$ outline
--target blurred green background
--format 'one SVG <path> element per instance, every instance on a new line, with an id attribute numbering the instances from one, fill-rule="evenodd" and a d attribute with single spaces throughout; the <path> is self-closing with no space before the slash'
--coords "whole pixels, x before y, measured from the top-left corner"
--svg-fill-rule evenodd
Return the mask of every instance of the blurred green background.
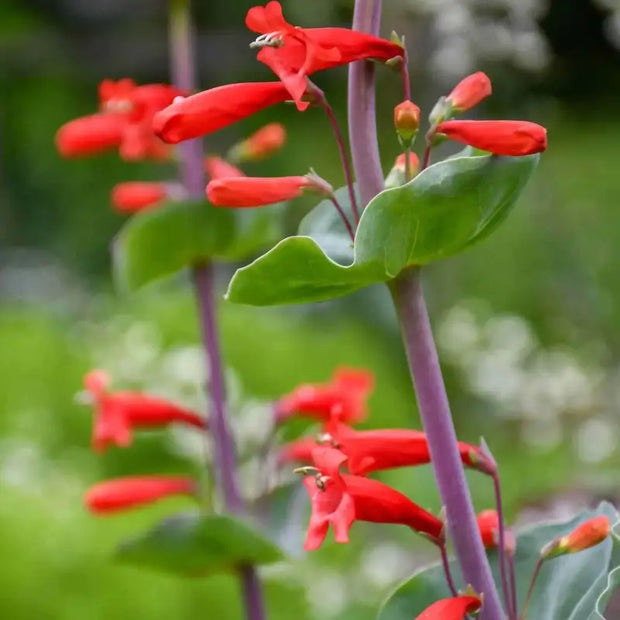
<path id="1" fill-rule="evenodd" d="M 108 559 L 116 541 L 178 507 L 174 502 L 125 516 L 97 521 L 82 510 L 81 495 L 88 485 L 107 476 L 143 472 L 185 472 L 203 452 L 194 435 L 158 432 L 139 436 L 130 451 L 113 450 L 100 458 L 89 451 L 91 413 L 75 401 L 83 373 L 92 367 L 107 368 L 119 386 L 142 388 L 205 408 L 199 385 L 204 374 L 191 292 L 182 276 L 127 297 L 115 292 L 110 275 L 109 242 L 124 221 L 108 207 L 110 186 L 122 180 L 171 178 L 175 170 L 163 164 L 126 164 L 113 155 L 78 161 L 62 161 L 54 151 L 53 134 L 64 121 L 95 110 L 98 81 L 129 76 L 142 83 L 167 80 L 166 2 L 157 0 L 5 0 L 0 5 L 0 553 L 0 617 L 18 620 L 105 618 L 240 618 L 235 580 L 227 577 L 187 581 L 113 565 Z M 414 99 L 426 109 L 468 72 L 483 68 L 493 78 L 495 94 L 474 113 L 493 118 L 528 118 L 549 128 L 549 151 L 513 214 L 493 237 L 471 251 L 427 269 L 426 288 L 460 438 L 474 442 L 483 434 L 501 464 L 508 514 L 522 522 L 546 515 L 564 516 L 603 497 L 617 500 L 620 325 L 619 255 L 620 137 L 620 8 L 612 1 L 501 0 L 490 2 L 385 1 L 384 33 L 396 28 L 409 41 Z M 258 494 L 259 470 L 251 454 L 266 424 L 270 401 L 300 382 L 326 380 L 337 364 L 371 367 L 377 378 L 368 427 L 420 425 L 388 296 L 380 286 L 337 302 L 282 309 L 257 309 L 221 304 L 221 323 L 245 489 L 249 496 Z M 379 602 L 400 579 L 432 555 L 428 547 L 395 527 L 354 527 L 351 546 L 329 545 L 307 558 L 299 550 L 306 517 L 302 504 L 285 540 L 297 560 L 265 570 L 271 618 L 372 618 Z M 303 174 L 311 166 L 337 186 L 343 179 L 326 121 L 317 109 L 299 115 L 292 106 L 280 106 L 208 138 L 207 149 L 217 153 L 265 122 L 278 119 L 289 128 L 289 145 L 271 160 L 247 168 L 258 175 Z M 232 81 L 270 79 L 266 68 L 256 63 L 242 19 L 251 2 L 196 2 L 200 79 L 204 88 Z M 305 25 L 348 24 L 353 2 L 283 2 L 289 21 Z M 379 72 L 378 122 L 386 171 L 399 150 L 389 124 L 400 86 L 388 70 Z M 384 477 L 425 507 L 440 509 L 430 469 L 395 472 Z M 344 123 L 346 70 L 315 76 Z M 489 507 L 492 497 L 487 480 L 471 475 L 477 508 Z M 290 230 L 313 203 L 301 200 L 289 206 Z M 233 270 L 229 265 L 220 271 L 222 289 Z"/>

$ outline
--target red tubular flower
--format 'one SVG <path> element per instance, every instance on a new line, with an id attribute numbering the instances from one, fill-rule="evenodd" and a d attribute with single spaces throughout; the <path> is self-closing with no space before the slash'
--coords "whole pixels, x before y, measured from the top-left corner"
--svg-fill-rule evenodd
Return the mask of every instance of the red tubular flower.
<path id="1" fill-rule="evenodd" d="M 289 93 L 280 82 L 255 82 L 247 83 L 230 84 L 207 90 L 185 98 L 178 98 L 169 106 L 155 115 L 153 122 L 153 130 L 161 139 L 168 143 L 176 143 L 205 135 L 223 128 L 274 104 L 290 99 Z"/>
<path id="2" fill-rule="evenodd" d="M 318 447 L 317 441 L 313 438 L 304 438 L 284 444 L 279 450 L 277 459 L 278 461 L 278 465 L 282 465 L 286 463 L 296 462 L 308 464 L 312 462 L 312 451 Z"/>
<path id="3" fill-rule="evenodd" d="M 295 198 L 301 195 L 304 189 L 311 189 L 327 195 L 331 194 L 334 190 L 328 184 L 313 175 L 305 176 L 271 177 L 229 177 L 217 179 L 208 183 L 206 190 L 207 197 L 213 205 L 224 207 L 253 207 L 269 205 Z"/>
<path id="4" fill-rule="evenodd" d="M 414 503 L 405 496 L 394 489 L 375 480 L 340 473 L 339 469 L 346 461 L 346 456 L 334 448 L 318 447 L 312 453 L 313 461 L 319 472 L 316 477 L 308 477 L 303 481 L 312 502 L 312 510 L 305 545 L 305 550 L 314 550 L 320 547 L 326 536 L 330 523 L 334 527 L 335 542 L 344 543 L 349 541 L 348 532 L 354 521 L 364 521 L 405 525 L 424 535 L 437 544 L 443 543 L 443 522 Z"/>
<path id="5" fill-rule="evenodd" d="M 210 180 L 232 177 L 242 177 L 246 176 L 244 172 L 239 169 L 225 160 L 218 156 L 207 156 L 204 161 L 204 167 Z"/>
<path id="6" fill-rule="evenodd" d="M 276 407 L 276 423 L 281 422 L 295 415 L 300 415 L 326 421 L 335 418 L 346 423 L 360 422 L 366 415 L 366 401 L 374 386 L 374 375 L 367 370 L 348 368 L 339 368 L 334 372 L 331 381 L 324 383 L 302 384 L 279 400 Z"/>
<path id="7" fill-rule="evenodd" d="M 56 134 L 56 145 L 61 156 L 69 158 L 74 157 L 87 156 L 99 153 L 119 147 L 122 141 L 127 124 L 127 119 L 118 115 L 98 114 L 76 118 L 62 125 Z"/>
<path id="8" fill-rule="evenodd" d="M 405 429 L 383 429 L 363 431 L 357 431 L 341 423 L 334 422 L 327 424 L 327 432 L 333 439 L 336 445 L 348 458 L 348 467 L 350 472 L 355 475 L 363 476 L 373 472 L 389 469 L 426 464 L 431 461 L 426 434 L 420 431 Z M 494 469 L 492 465 L 479 447 L 462 442 L 458 442 L 461 459 L 466 466 L 488 473 Z"/>
<path id="9" fill-rule="evenodd" d="M 306 88 L 306 78 L 314 72 L 364 59 L 372 59 L 385 62 L 395 58 L 403 58 L 404 52 L 402 46 L 387 40 L 360 32 L 342 28 L 313 28 L 307 29 L 291 25 L 284 19 L 280 2 L 272 1 L 265 6 L 257 6 L 250 9 L 246 17 L 246 26 L 251 30 L 261 34 L 254 45 L 262 48 L 258 54 L 257 59 L 270 67 L 286 86 L 301 111 L 309 105 L 301 100 Z"/>
<path id="10" fill-rule="evenodd" d="M 108 392 L 109 379 L 103 371 L 95 370 L 85 375 L 84 384 L 87 392 L 96 405 L 95 419 L 92 440 L 93 450 L 100 452 L 106 450 L 109 445 L 115 445 L 125 447 L 132 443 L 132 429 L 137 428 L 152 428 L 160 427 L 173 423 L 181 423 L 203 429 L 207 426 L 206 421 L 197 414 L 163 399 L 136 392 Z"/>
<path id="11" fill-rule="evenodd" d="M 92 486 L 85 495 L 84 500 L 85 505 L 90 512 L 99 515 L 104 515 L 126 510 L 142 505 L 152 503 L 160 499 L 175 495 L 196 495 L 196 485 L 193 479 L 179 476 L 166 476 L 154 475 L 152 476 L 135 476 L 113 479 Z"/>
<path id="12" fill-rule="evenodd" d="M 450 139 L 499 155 L 516 156 L 521 156 L 541 152 L 547 148 L 547 133 L 545 128 L 535 123 L 524 121 L 501 120 L 497 121 L 483 121 L 453 120 L 440 123 L 437 128 L 437 134 L 445 135 Z"/>
<path id="13" fill-rule="evenodd" d="M 115 185 L 112 190 L 111 195 L 111 203 L 116 210 L 126 213 L 133 213 L 156 205 L 162 201 L 167 197 L 167 191 L 165 183 L 151 182 L 124 182 Z"/>
<path id="14" fill-rule="evenodd" d="M 460 596 L 452 598 L 443 599 L 434 603 L 414 619 L 417 620 L 463 620 L 469 612 L 477 611 L 481 606 L 482 602 L 480 598 L 473 596 Z"/>
<path id="15" fill-rule="evenodd" d="M 286 131 L 283 125 L 277 122 L 273 122 L 264 126 L 232 148 L 233 158 L 239 161 L 257 161 L 265 158 L 275 153 L 282 148 L 286 140 Z"/>
<path id="16" fill-rule="evenodd" d="M 485 73 L 481 72 L 477 72 L 463 79 L 451 92 L 447 97 L 446 100 L 455 111 L 462 112 L 471 109 L 492 94 L 492 88 L 491 81 Z"/>

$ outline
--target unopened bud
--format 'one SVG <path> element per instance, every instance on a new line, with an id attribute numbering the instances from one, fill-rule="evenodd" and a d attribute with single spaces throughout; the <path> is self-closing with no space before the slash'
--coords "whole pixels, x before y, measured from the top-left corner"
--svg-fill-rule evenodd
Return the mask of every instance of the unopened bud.
<path id="1" fill-rule="evenodd" d="M 597 545 L 606 539 L 609 535 L 611 531 L 611 525 L 607 516 L 597 516 L 586 521 L 580 525 L 567 535 L 557 538 L 546 545 L 541 551 L 541 557 L 546 558 L 550 558 L 562 555 L 581 551 Z"/>
<path id="2" fill-rule="evenodd" d="M 397 105 L 394 109 L 394 124 L 398 135 L 403 145 L 408 147 L 412 143 L 418 131 L 420 122 L 420 109 L 417 105 L 410 101 L 406 100 Z"/>
<path id="3" fill-rule="evenodd" d="M 489 509 L 481 512 L 477 515 L 477 524 L 484 547 L 488 550 L 497 548 L 499 545 L 499 516 L 496 510 Z M 516 543 L 514 535 L 509 529 L 504 529 L 504 548 L 507 553 L 514 554 Z"/>
<path id="4" fill-rule="evenodd" d="M 392 188 L 401 186 L 407 182 L 406 173 L 406 164 L 405 153 L 402 153 L 397 157 L 393 166 L 385 180 L 384 184 L 385 188 Z M 410 173 L 411 179 L 418 174 L 420 165 L 418 157 L 415 153 L 411 152 L 408 154 L 409 158 Z"/>
<path id="5" fill-rule="evenodd" d="M 481 72 L 477 72 L 463 79 L 452 91 L 447 97 L 446 101 L 454 111 L 461 112 L 468 110 L 475 106 L 492 93 L 491 81 L 485 73 Z"/>
<path id="6" fill-rule="evenodd" d="M 237 162 L 250 161 L 257 161 L 266 158 L 280 150 L 286 141 L 286 131 L 283 125 L 277 122 L 273 122 L 268 124 L 261 128 L 244 140 L 235 145 L 230 151 L 229 156 L 232 160 Z"/>

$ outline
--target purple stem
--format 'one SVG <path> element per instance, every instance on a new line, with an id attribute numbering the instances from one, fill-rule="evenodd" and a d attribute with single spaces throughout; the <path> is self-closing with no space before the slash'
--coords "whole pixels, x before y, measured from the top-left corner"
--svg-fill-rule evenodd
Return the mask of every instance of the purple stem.
<path id="1" fill-rule="evenodd" d="M 458 591 L 454 583 L 452 576 L 446 546 L 445 541 L 440 547 L 441 560 L 448 587 L 453 597 L 458 597 Z"/>
<path id="2" fill-rule="evenodd" d="M 377 138 L 375 112 L 374 65 L 367 61 L 357 61 L 349 66 L 348 109 L 349 137 L 351 145 L 352 160 L 362 204 L 367 205 L 374 196 L 383 190 L 383 177 Z M 379 34 L 382 0 L 356 0 L 352 25 L 352 29 L 375 35 Z"/>
<path id="3" fill-rule="evenodd" d="M 525 620 L 527 616 L 527 613 L 537 579 L 540 571 L 542 567 L 543 563 L 546 558 L 542 556 L 537 560 L 525 600 L 523 608 L 520 617 L 519 615 L 520 620 Z"/>
<path id="4" fill-rule="evenodd" d="M 509 584 L 509 580 L 507 568 L 506 539 L 505 524 L 503 512 L 503 505 L 499 475 L 496 471 L 492 474 L 499 526 L 498 547 L 498 558 L 504 602 L 510 620 L 514 619 L 514 608 L 513 599 Z"/>
<path id="5" fill-rule="evenodd" d="M 510 580 L 510 586 L 512 597 L 512 607 L 511 612 L 514 618 L 518 618 L 518 611 L 517 590 L 515 570 L 515 558 L 514 553 L 508 554 L 508 560 Z"/>
<path id="6" fill-rule="evenodd" d="M 342 207 L 333 193 L 330 197 L 331 201 L 338 212 L 345 226 L 352 241 L 354 242 L 355 233 L 347 217 L 347 216 Z"/>
<path id="7" fill-rule="evenodd" d="M 352 172 L 348 156 L 344 139 L 338 123 L 332 108 L 325 98 L 323 97 L 320 104 L 326 112 L 334 133 L 342 163 L 349 194 L 350 201 L 355 224 L 359 223 L 360 217 L 360 212 L 357 203 Z"/>
<path id="8" fill-rule="evenodd" d="M 209 418 L 210 433 L 213 439 L 214 460 L 218 484 L 228 512 L 239 514 L 246 510 L 239 490 L 237 466 L 234 442 L 227 421 L 223 366 L 217 326 L 213 264 L 206 262 L 194 266 L 193 274 L 204 348 L 207 358 L 209 370 L 209 394 L 211 402 L 211 410 Z M 197 81 L 194 59 L 193 31 L 191 19 L 190 0 L 170 0 L 170 29 L 171 73 L 176 87 L 191 93 L 195 90 Z M 182 143 L 179 147 L 179 172 L 188 198 L 203 199 L 205 183 L 202 142 L 198 139 Z M 240 573 L 246 619 L 251 620 L 266 620 L 260 582 L 253 566 L 241 566 Z"/>
<path id="9" fill-rule="evenodd" d="M 432 464 L 441 499 L 446 511 L 447 523 L 457 559 L 461 569 L 464 583 L 472 585 L 475 591 L 484 595 L 484 603 L 480 618 L 484 620 L 498 620 L 505 617 L 481 539 L 458 447 L 457 440 L 422 289 L 419 268 L 414 267 L 404 270 L 390 285 L 395 305 L 399 315 L 405 347 L 424 429 L 427 435 Z"/>
<path id="10" fill-rule="evenodd" d="M 504 617 L 499 598 L 478 530 L 475 515 L 460 456 L 457 441 L 421 286 L 418 268 L 405 271 L 390 285 L 400 320 L 411 373 L 416 389 L 420 412 L 427 435 L 434 470 L 441 498 L 446 510 L 448 525 L 464 580 L 486 596 L 481 616 L 482 620 L 498 620 Z M 380 163 L 376 130 L 373 68 L 367 63 L 357 62 L 350 66 L 348 99 L 349 117 L 349 129 L 354 167 L 362 200 L 365 205 L 383 188 L 383 179 Z M 379 34 L 381 10 L 381 0 L 356 0 L 352 28 L 375 35 Z"/>

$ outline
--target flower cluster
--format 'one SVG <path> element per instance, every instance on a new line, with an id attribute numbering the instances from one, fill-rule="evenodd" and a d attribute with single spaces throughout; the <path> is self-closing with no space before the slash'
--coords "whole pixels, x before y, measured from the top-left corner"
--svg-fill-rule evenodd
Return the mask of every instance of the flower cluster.
<path id="1" fill-rule="evenodd" d="M 176 105 L 192 99 L 183 97 L 185 93 L 172 86 L 164 84 L 137 85 L 129 77 L 116 81 L 105 79 L 99 85 L 100 111 L 95 114 L 74 119 L 64 124 L 56 133 L 56 145 L 61 156 L 69 158 L 97 155 L 110 150 L 117 150 L 121 158 L 130 161 L 145 160 L 169 160 L 172 155 L 171 146 L 158 137 L 156 129 L 161 122 L 160 112 L 174 109 Z M 204 159 L 204 169 L 212 180 L 234 177 L 245 177 L 244 173 L 233 164 L 261 160 L 277 152 L 286 143 L 286 131 L 280 123 L 271 122 L 240 142 L 232 146 L 226 158 L 213 154 Z M 132 181 L 118 183 L 111 190 L 110 201 L 113 208 L 122 214 L 131 214 L 185 198 L 185 190 L 176 180 L 166 182 Z M 296 179 L 289 187 L 298 193 L 305 187 L 331 192 L 331 188 L 310 175 Z M 218 193 L 215 189 L 214 194 L 216 203 Z M 269 202 L 276 202 L 281 199 L 277 197 Z M 290 193 L 290 189 L 284 195 L 285 199 Z"/>
<path id="2" fill-rule="evenodd" d="M 97 452 L 103 452 L 111 446 L 128 447 L 132 442 L 134 429 L 154 429 L 176 424 L 186 425 L 204 431 L 208 426 L 207 420 L 196 413 L 166 400 L 139 392 L 121 391 L 112 392 L 108 389 L 110 380 L 107 374 L 100 370 L 94 370 L 86 374 L 84 381 L 85 392 L 82 398 L 95 407 L 92 440 L 92 448 Z M 197 495 L 197 484 L 189 477 L 152 475 L 154 476 L 133 476 L 106 481 L 90 488 L 85 496 L 85 504 L 90 511 L 96 514 L 108 514 L 153 502 L 170 495 Z"/>
<path id="3" fill-rule="evenodd" d="M 349 425 L 362 421 L 367 414 L 367 400 L 374 385 L 373 375 L 364 369 L 340 368 L 335 371 L 331 381 L 321 384 L 303 384 L 279 399 L 275 406 L 275 420 L 278 425 L 293 417 L 308 417 L 321 422 L 320 432 L 313 437 L 305 437 L 284 445 L 279 449 L 278 462 L 281 466 L 291 462 L 303 464 L 297 471 L 308 475 L 304 482 L 312 503 L 312 512 L 306 540 L 306 550 L 319 548 L 326 536 L 329 524 L 333 525 L 336 542 L 348 542 L 350 526 L 356 521 L 403 524 L 424 535 L 441 548 L 445 543 L 443 520 L 429 513 L 398 491 L 376 480 L 366 477 L 371 473 L 396 468 L 428 464 L 431 458 L 427 438 L 424 432 L 404 429 L 355 430 Z M 495 464 L 479 447 L 460 442 L 459 447 L 463 463 L 467 466 L 489 474 L 495 472 Z"/>

